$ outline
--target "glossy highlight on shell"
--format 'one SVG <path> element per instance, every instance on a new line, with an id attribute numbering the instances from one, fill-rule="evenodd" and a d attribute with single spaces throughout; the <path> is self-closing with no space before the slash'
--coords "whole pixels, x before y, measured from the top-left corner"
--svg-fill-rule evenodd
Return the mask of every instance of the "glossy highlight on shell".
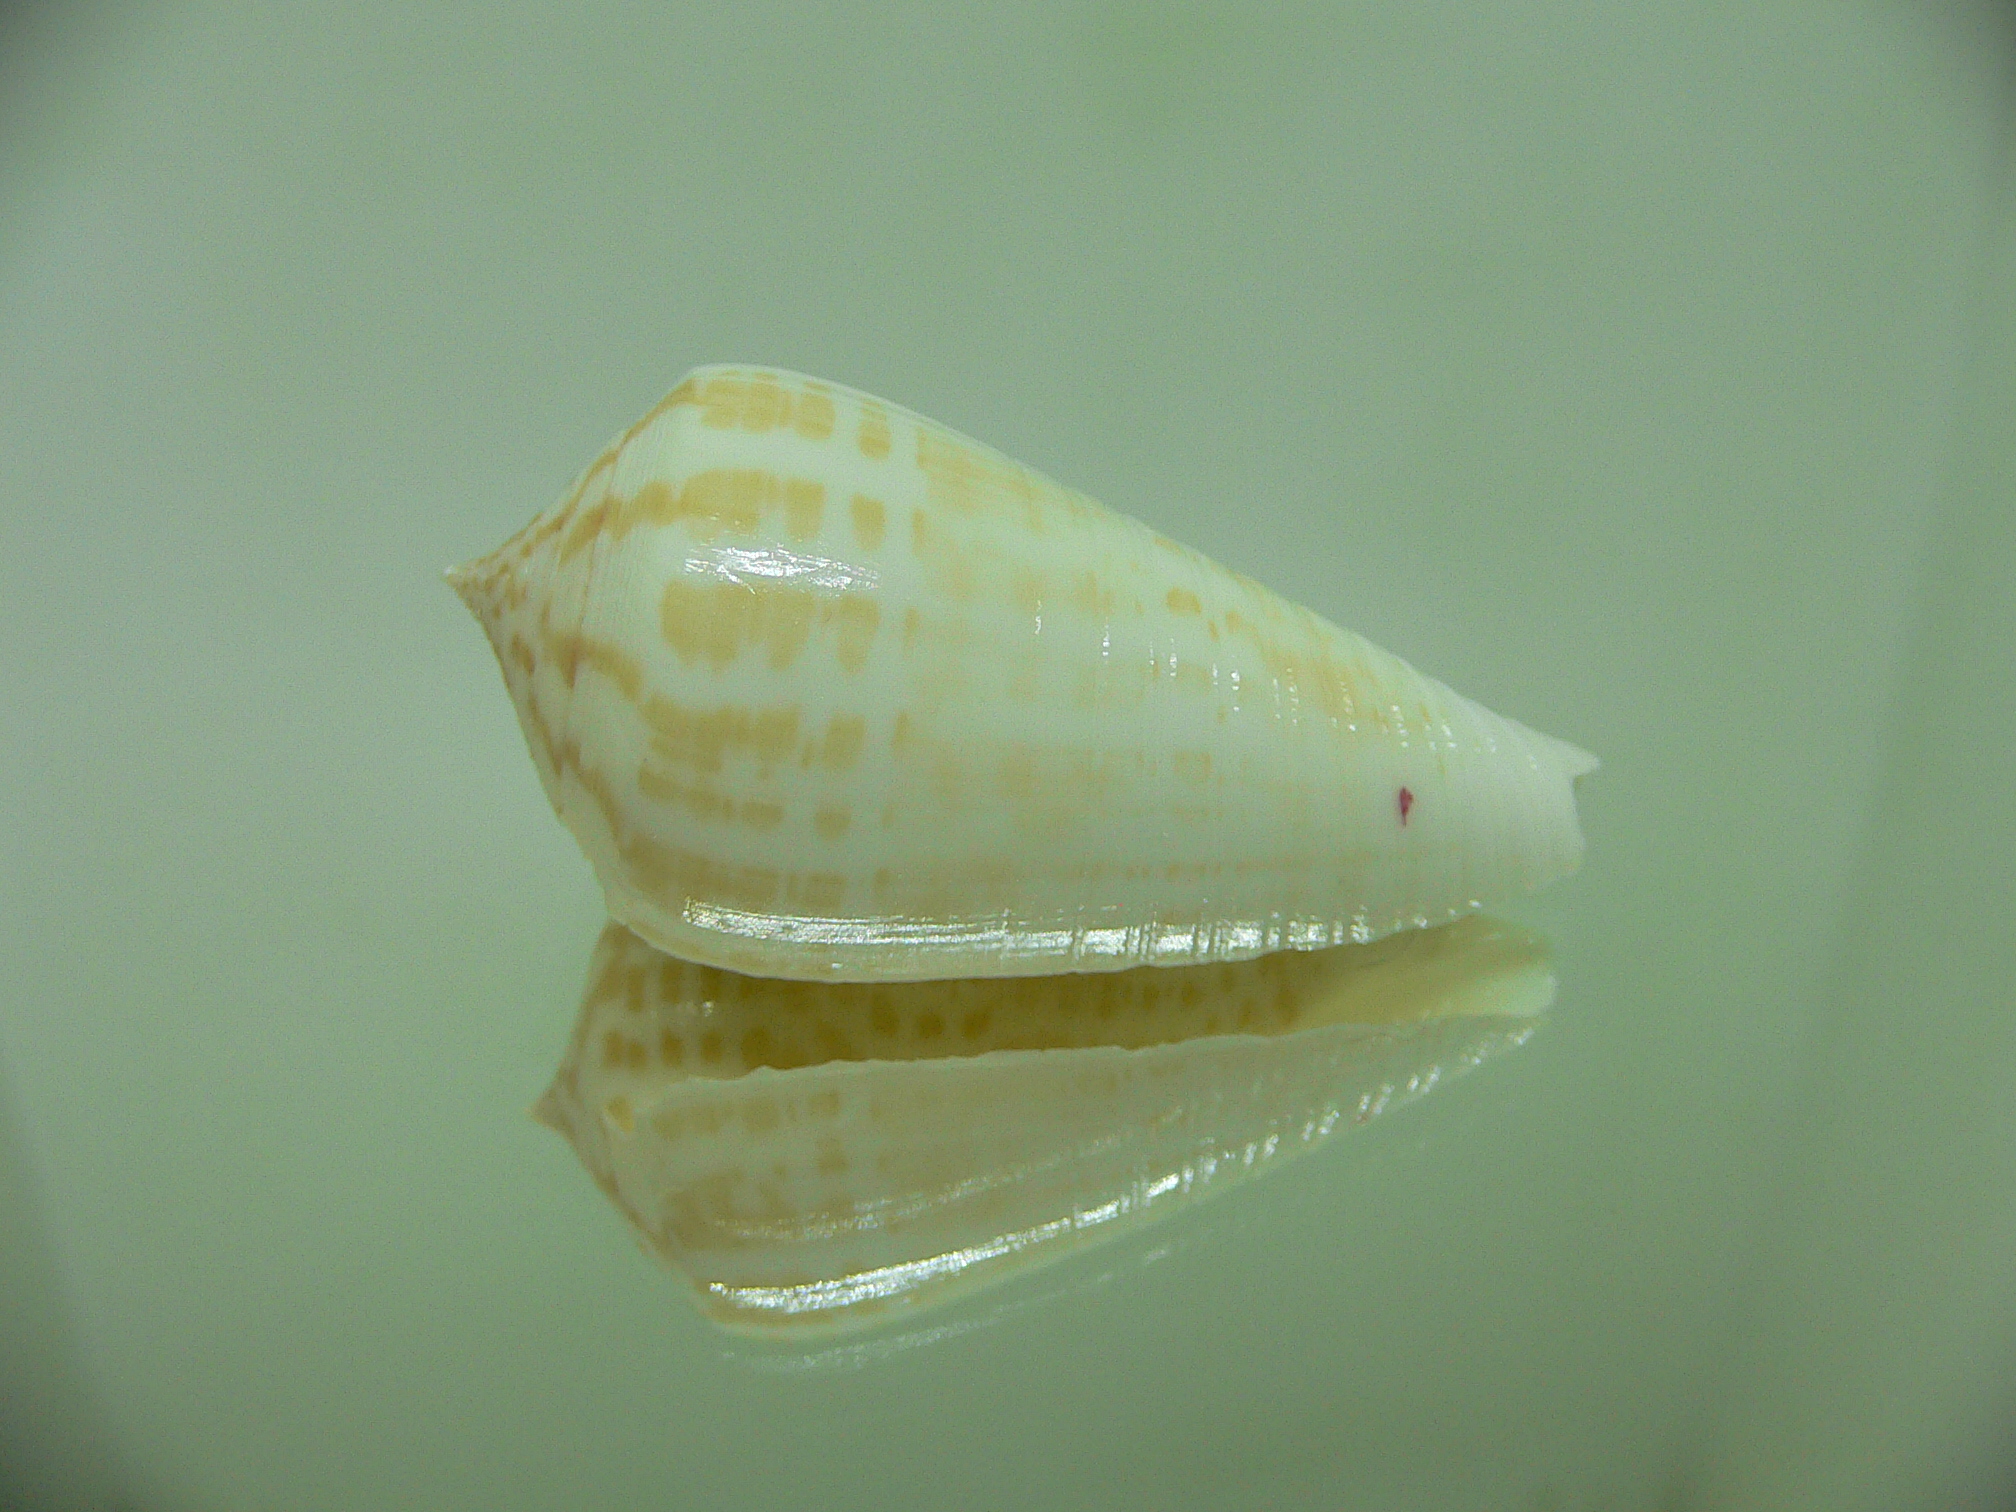
<path id="1" fill-rule="evenodd" d="M 613 922 L 598 942 L 570 1049 L 536 1113 L 567 1140 L 651 1254 L 688 1278 L 705 1313 L 728 1328 L 766 1336 L 889 1321 L 1161 1218 L 1407 1102 L 1527 1040 L 1555 992 L 1545 947 L 1536 937 L 1484 917 L 1376 942 L 1206 966 L 943 983 L 849 984 L 750 978 L 668 957 Z"/>
<path id="2" fill-rule="evenodd" d="M 700 368 L 596 459 L 564 498 L 495 552 L 449 575 L 490 636 L 548 797 L 591 861 L 613 916 L 657 947 L 687 960 L 766 976 L 860 982 L 1035 975 L 1224 961 L 1373 940 L 1402 928 L 1441 924 L 1569 873 L 1582 856 L 1573 785 L 1595 759 L 1472 703 L 1348 631 L 992 450 L 896 406 L 838 386 L 774 369 Z"/>

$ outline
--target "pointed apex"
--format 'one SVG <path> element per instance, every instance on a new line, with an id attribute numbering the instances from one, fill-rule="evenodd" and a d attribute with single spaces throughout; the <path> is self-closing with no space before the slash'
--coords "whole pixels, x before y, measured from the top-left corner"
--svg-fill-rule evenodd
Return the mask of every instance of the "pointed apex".
<path id="1" fill-rule="evenodd" d="M 445 569 L 442 575 L 444 580 L 457 594 L 476 617 L 487 624 L 494 609 L 494 596 L 492 578 L 483 570 L 489 558 L 479 559 Z"/>
<path id="2" fill-rule="evenodd" d="M 528 1112 L 534 1121 L 568 1139 L 572 1138 L 571 1122 L 567 1117 L 558 1094 L 558 1081 L 548 1087 Z"/>

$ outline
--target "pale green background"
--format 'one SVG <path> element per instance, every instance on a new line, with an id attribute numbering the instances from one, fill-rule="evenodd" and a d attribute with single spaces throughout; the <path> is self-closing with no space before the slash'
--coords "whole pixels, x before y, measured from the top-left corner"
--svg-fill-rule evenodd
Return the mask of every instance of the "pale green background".
<path id="1" fill-rule="evenodd" d="M 0 1502 L 33 1509 L 1055 1508 L 1569 1509 L 1976 1506 L 2016 1485 L 2016 885 L 2016 203 L 2005 7 L 1845 3 L 1187 6 L 177 6 L 6 13 L 0 49 Z M 559 1055 L 601 909 L 586 867 L 544 805 L 482 638 L 436 573 L 502 540 L 691 364 L 775 362 L 869 389 L 967 430 L 1313 605 L 1496 708 L 1597 751 L 1586 871 L 1518 912 L 1553 935 L 1563 987 L 1554 1021 L 1528 1050 L 1165 1231 L 1171 1249 L 1074 1261 L 991 1326 L 812 1372 L 725 1350 L 526 1107 Z"/>

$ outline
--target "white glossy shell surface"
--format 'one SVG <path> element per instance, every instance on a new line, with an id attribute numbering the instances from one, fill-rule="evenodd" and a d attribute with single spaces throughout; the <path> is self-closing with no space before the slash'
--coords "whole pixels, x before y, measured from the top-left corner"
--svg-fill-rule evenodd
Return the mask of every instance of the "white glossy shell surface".
<path id="1" fill-rule="evenodd" d="M 969 439 L 872 397 L 790 373 L 712 367 L 696 371 L 598 458 L 560 502 L 493 554 L 450 575 L 491 636 L 548 796 L 593 863 L 613 916 L 679 957 L 765 975 L 857 981 L 1019 975 L 1233 959 L 1375 938 L 1402 927 L 1438 924 L 1573 871 L 1582 852 L 1572 784 L 1594 758 L 1471 703 L 1352 633 Z"/>

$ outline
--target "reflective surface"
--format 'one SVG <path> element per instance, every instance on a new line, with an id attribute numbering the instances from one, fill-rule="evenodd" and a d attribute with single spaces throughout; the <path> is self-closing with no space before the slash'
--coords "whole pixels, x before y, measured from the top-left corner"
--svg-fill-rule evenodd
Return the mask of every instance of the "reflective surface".
<path id="1" fill-rule="evenodd" d="M 2009 540 L 2008 223 L 1991 218 L 2011 54 L 2002 6 L 1644 4 L 1590 17 L 1547 7 L 1149 7 L 577 10 L 565 26 L 510 6 L 214 8 L 199 4 L 0 18 L 0 578 L 11 652 L 0 710 L 0 1459 L 16 1504 L 181 1509 L 716 1507 L 1287 1509 L 1967 1506 L 2010 1436 L 2010 1026 Z M 770 1370 L 695 1314 L 526 1107 L 552 1075 L 602 900 L 543 803 L 486 648 L 437 574 L 546 506 L 608 435 L 698 361 L 771 361 L 900 397 L 1336 619 L 1478 699 L 1595 750 L 1585 869 L 1519 912 L 1553 942 L 1560 999 L 1522 1050 L 1159 1230 L 1154 1262 L 1091 1251 L 999 1290 L 1000 1313 L 831 1370 Z"/>
<path id="2" fill-rule="evenodd" d="M 692 1283 L 703 1312 L 732 1329 L 801 1331 L 905 1321 L 939 1302 L 1167 1216 L 1411 1101 L 1527 1040 L 1556 990 L 1541 940 L 1485 918 L 1366 945 L 1279 954 L 1234 964 L 1028 978 L 871 985 L 766 981 L 674 960 L 613 922 L 601 933 L 569 1050 L 536 1115 L 571 1143 L 594 1179 L 654 1253 Z"/>

